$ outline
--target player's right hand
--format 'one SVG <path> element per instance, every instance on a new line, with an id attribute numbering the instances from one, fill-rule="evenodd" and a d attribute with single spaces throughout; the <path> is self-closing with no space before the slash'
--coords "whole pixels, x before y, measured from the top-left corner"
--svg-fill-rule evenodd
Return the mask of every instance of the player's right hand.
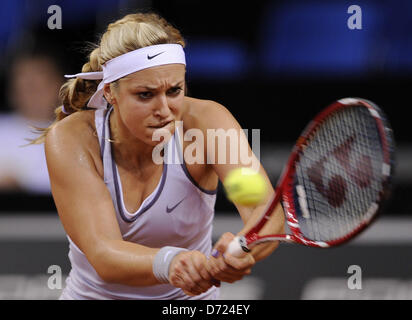
<path id="1" fill-rule="evenodd" d="M 216 283 L 206 268 L 207 260 L 206 256 L 202 253 L 198 251 L 186 251 L 178 254 L 174 257 L 170 265 L 169 272 L 169 282 L 174 286 L 182 289 L 184 293 L 191 296 L 198 295 L 205 292 Z"/>
<path id="2" fill-rule="evenodd" d="M 225 232 L 213 247 L 217 254 L 211 256 L 206 267 L 209 273 L 214 279 L 230 283 L 240 280 L 245 276 L 250 274 L 252 268 L 256 262 L 252 254 L 246 253 L 240 257 L 236 257 L 225 252 L 226 251 L 230 243 L 235 237 L 231 232 Z"/>

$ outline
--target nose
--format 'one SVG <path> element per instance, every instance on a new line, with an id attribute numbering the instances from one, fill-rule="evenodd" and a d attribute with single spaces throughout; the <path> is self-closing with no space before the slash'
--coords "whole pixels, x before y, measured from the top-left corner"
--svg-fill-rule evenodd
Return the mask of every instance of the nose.
<path id="1" fill-rule="evenodd" d="M 162 96 L 161 94 L 156 104 L 155 105 L 154 115 L 159 118 L 164 119 L 162 118 L 166 118 L 170 115 L 171 111 L 169 105 L 168 99 L 167 99 L 166 95 L 163 94 Z"/>

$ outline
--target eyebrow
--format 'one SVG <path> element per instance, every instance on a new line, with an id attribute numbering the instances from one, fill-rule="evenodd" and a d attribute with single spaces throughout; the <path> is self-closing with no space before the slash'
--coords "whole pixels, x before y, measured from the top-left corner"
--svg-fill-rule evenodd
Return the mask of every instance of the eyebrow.
<path id="1" fill-rule="evenodd" d="M 149 86 L 143 86 L 139 85 L 137 86 L 133 86 L 133 89 L 140 89 L 142 88 L 148 90 L 155 90 L 159 89 L 159 87 Z M 178 82 L 177 83 L 170 86 L 170 88 L 178 87 L 179 86 L 183 84 L 184 82 L 184 80 Z"/>

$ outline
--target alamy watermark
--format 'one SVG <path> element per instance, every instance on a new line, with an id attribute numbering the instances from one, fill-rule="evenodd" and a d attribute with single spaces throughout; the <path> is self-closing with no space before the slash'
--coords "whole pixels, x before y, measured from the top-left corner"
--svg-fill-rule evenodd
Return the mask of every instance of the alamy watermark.
<path id="1" fill-rule="evenodd" d="M 360 6 L 358 5 L 352 5 L 348 7 L 347 12 L 347 13 L 352 15 L 347 19 L 347 25 L 350 30 L 356 30 L 354 29 L 361 30 L 362 28 L 362 10 Z"/>
<path id="2" fill-rule="evenodd" d="M 195 128 L 189 129 L 183 133 L 183 121 L 176 121 L 175 124 L 179 134 L 174 136 L 179 138 L 176 144 L 179 152 L 170 154 L 165 146 L 172 136 L 170 131 L 162 128 L 155 131 L 152 136 L 152 141 L 161 141 L 152 151 L 152 159 L 154 163 L 159 164 L 165 163 L 170 164 L 237 164 L 249 167 L 258 172 L 260 165 L 260 129 L 252 129 L 252 147 L 250 148 L 248 140 L 248 129 L 236 129 L 232 128 L 228 129 L 219 128 L 215 129 L 207 129 L 205 134 L 202 130 Z M 190 142 L 186 147 L 183 152 L 183 146 L 184 142 Z"/>
<path id="3" fill-rule="evenodd" d="M 362 270 L 360 266 L 358 265 L 350 265 L 347 270 L 347 274 L 351 274 L 348 279 L 347 281 L 347 285 L 350 290 L 361 290 L 362 288 Z"/>
<path id="4" fill-rule="evenodd" d="M 51 274 L 51 276 L 49 276 L 47 283 L 48 288 L 51 290 L 61 290 L 62 288 L 62 271 L 60 266 L 56 265 L 50 265 L 47 271 L 48 274 Z"/>
<path id="5" fill-rule="evenodd" d="M 62 10 L 60 6 L 56 5 L 52 5 L 48 7 L 47 13 L 51 15 L 49 17 L 47 21 L 47 24 L 48 28 L 52 30 L 57 29 L 62 29 Z"/>

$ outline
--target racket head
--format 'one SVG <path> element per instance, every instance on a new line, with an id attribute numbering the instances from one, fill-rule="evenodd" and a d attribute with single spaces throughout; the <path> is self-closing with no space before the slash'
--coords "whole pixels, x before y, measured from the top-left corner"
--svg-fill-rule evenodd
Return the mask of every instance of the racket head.
<path id="1" fill-rule="evenodd" d="M 353 238 L 368 226 L 382 210 L 384 202 L 389 195 L 394 165 L 394 142 L 392 130 L 382 110 L 373 102 L 359 98 L 346 98 L 337 101 L 322 111 L 310 122 L 301 135 L 293 149 L 279 187 L 282 192 L 282 202 L 291 235 L 284 239 L 311 246 L 325 248 L 342 244 Z"/>

